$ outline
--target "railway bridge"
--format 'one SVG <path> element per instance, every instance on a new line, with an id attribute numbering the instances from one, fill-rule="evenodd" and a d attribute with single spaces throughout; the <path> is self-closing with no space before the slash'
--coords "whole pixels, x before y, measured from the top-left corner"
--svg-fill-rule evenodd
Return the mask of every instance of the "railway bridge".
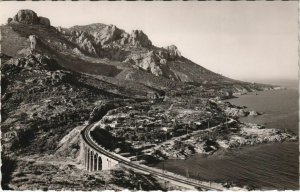
<path id="1" fill-rule="evenodd" d="M 85 143 L 86 142 L 82 142 L 81 145 L 81 149 L 83 150 L 81 155 L 82 155 L 81 161 L 84 165 L 87 171 L 94 171 L 106 170 L 114 168 L 118 163 L 119 162 L 99 152 Z"/>
<path id="2" fill-rule="evenodd" d="M 80 152 L 79 157 L 80 155 L 80 161 L 85 167 L 85 169 L 91 172 L 96 171 L 104 170 L 108 170 L 114 168 L 119 162 L 117 158 L 114 156 L 118 154 L 110 154 L 113 152 L 108 152 L 103 148 L 91 137 L 90 133 L 93 128 L 94 130 L 94 124 L 91 124 L 84 128 L 84 129 L 81 133 L 81 137 Z"/>
<path id="3" fill-rule="evenodd" d="M 94 123 L 85 127 L 81 133 L 81 139 L 80 160 L 87 170 L 91 172 L 112 169 L 120 164 L 127 167 L 149 174 L 170 182 L 176 185 L 181 186 L 187 188 L 201 190 L 213 190 L 217 191 L 224 189 L 219 186 L 212 187 L 206 182 L 201 182 L 197 180 L 189 178 L 179 175 L 163 170 L 155 168 L 140 164 L 136 162 L 132 162 L 128 159 L 118 154 L 106 150 L 102 147 L 92 138 L 90 134 L 91 130 L 95 128 Z"/>

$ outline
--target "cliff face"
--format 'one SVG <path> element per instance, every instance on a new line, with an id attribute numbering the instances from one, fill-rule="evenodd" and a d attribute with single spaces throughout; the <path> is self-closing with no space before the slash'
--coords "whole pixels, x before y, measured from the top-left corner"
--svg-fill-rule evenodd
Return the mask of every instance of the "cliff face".
<path id="1" fill-rule="evenodd" d="M 162 48 L 155 47 L 145 33 L 140 30 L 134 30 L 129 34 L 113 25 L 95 24 L 85 26 L 75 26 L 68 29 L 59 27 L 57 29 L 65 38 L 74 43 L 80 48 L 80 51 L 93 57 L 100 58 L 106 58 L 110 60 L 130 64 L 132 68 L 136 67 L 141 70 L 151 73 L 156 76 L 161 76 L 173 80 L 182 81 L 187 81 L 187 78 L 183 80 L 174 73 L 170 65 L 169 67 L 169 62 L 178 60 L 182 57 L 180 52 L 177 47 L 173 45 Z"/>
<path id="2" fill-rule="evenodd" d="M 165 49 L 163 48 L 159 50 L 153 46 L 147 35 L 142 30 L 134 30 L 129 34 L 113 25 L 95 24 L 91 25 L 83 26 L 75 26 L 68 29 L 63 29 L 59 27 L 58 29 L 64 36 L 67 39 L 79 46 L 80 51 L 97 58 L 106 58 L 113 61 L 128 63 L 133 67 L 137 67 L 143 70 L 151 73 L 157 76 L 169 77 L 170 75 L 163 69 L 169 59 L 173 59 L 178 56 L 177 48 L 171 46 Z"/>

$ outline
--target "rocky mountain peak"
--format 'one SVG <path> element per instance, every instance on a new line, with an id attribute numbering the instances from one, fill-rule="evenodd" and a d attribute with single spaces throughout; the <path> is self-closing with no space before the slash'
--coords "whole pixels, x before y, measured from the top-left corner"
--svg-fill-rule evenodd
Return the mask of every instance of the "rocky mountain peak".
<path id="1" fill-rule="evenodd" d="M 8 19 L 8 23 L 12 22 L 16 22 L 24 24 L 33 25 L 43 25 L 48 27 L 51 26 L 50 21 L 48 18 L 44 17 L 38 17 L 36 13 L 34 11 L 27 9 L 22 9 L 24 10 L 19 10 L 17 14 L 12 18 L 10 18 Z"/>
<path id="2" fill-rule="evenodd" d="M 105 27 L 100 35 L 98 33 L 94 34 L 94 36 L 95 38 L 100 40 L 101 41 L 101 45 L 104 45 L 112 42 L 121 38 L 121 34 L 124 32 L 118 28 L 114 25 L 109 25 Z"/>
<path id="3" fill-rule="evenodd" d="M 170 45 L 166 47 L 158 47 L 154 46 L 146 34 L 141 30 L 134 30 L 128 33 L 114 25 L 108 25 L 100 23 L 95 23 L 81 26 L 77 25 L 69 28 L 57 27 L 56 30 L 52 28 L 39 27 L 42 26 L 50 26 L 50 22 L 48 18 L 40 17 L 33 11 L 24 9 L 19 11 L 14 17 L 8 20 L 11 24 L 7 27 L 3 26 L 3 35 L 9 37 L 4 42 L 8 55 L 23 53 L 29 46 L 27 38 L 23 38 L 25 33 L 27 37 L 30 35 L 37 35 L 40 41 L 64 57 L 70 57 L 67 63 L 64 59 L 61 63 L 65 63 L 79 71 L 91 71 L 83 63 L 88 63 L 93 62 L 92 66 L 103 64 L 103 70 L 100 70 L 96 73 L 103 74 L 109 74 L 105 72 L 107 66 L 114 68 L 116 64 L 122 70 L 126 68 L 124 75 L 129 71 L 134 71 L 138 74 L 148 72 L 155 76 L 163 77 L 172 80 L 184 82 L 192 82 L 199 83 L 208 82 L 214 85 L 222 81 L 234 82 L 233 80 L 223 77 L 204 68 L 183 57 L 178 49 L 175 45 Z M 74 63 L 78 58 L 84 61 Z M 41 51 L 48 51 L 48 48 Z M 50 56 L 54 53 L 50 51 Z M 23 25 L 17 25 L 21 22 Z"/>

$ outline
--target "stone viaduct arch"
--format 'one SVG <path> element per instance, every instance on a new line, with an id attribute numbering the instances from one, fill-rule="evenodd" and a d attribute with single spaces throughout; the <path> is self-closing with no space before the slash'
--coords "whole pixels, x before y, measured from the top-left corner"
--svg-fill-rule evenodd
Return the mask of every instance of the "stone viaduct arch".
<path id="1" fill-rule="evenodd" d="M 91 172 L 105 170 L 111 169 L 115 167 L 118 163 L 119 162 L 106 156 L 100 153 L 86 144 L 86 143 L 82 141 L 81 146 L 81 150 L 80 154 L 81 158 L 80 160 L 83 165 L 85 166 L 86 170 L 90 171 Z"/>

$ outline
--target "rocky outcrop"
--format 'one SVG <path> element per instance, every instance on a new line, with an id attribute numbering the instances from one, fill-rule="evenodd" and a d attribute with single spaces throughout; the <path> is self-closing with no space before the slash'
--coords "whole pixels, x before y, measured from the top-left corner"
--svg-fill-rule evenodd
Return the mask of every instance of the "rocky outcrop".
<path id="1" fill-rule="evenodd" d="M 40 15 L 39 19 L 39 23 L 40 25 L 44 25 L 48 27 L 51 26 L 50 21 L 48 18 L 44 17 L 41 17 Z"/>
<path id="2" fill-rule="evenodd" d="M 173 60 L 177 58 L 181 57 L 181 54 L 177 47 L 175 45 L 171 45 L 164 48 L 168 51 L 167 52 L 168 59 Z"/>
<path id="3" fill-rule="evenodd" d="M 77 127 L 76 127 L 66 135 L 62 138 L 58 144 L 58 148 L 55 153 L 56 156 L 59 157 L 70 157 L 74 159 L 79 155 L 80 141 L 80 134 L 81 132 L 84 128 L 84 126 L 79 126 Z"/>
<path id="4" fill-rule="evenodd" d="M 249 116 L 256 116 L 261 115 L 261 113 L 254 111 L 249 111 Z"/>
<path id="5" fill-rule="evenodd" d="M 12 18 L 8 18 L 7 20 L 7 24 L 12 23 L 10 22 L 14 20 Z"/>
<path id="6" fill-rule="evenodd" d="M 256 124 L 248 123 L 244 123 L 241 127 L 238 133 L 239 134 L 232 134 L 228 136 L 227 140 L 218 140 L 217 143 L 223 148 L 228 148 L 239 147 L 245 145 L 255 145 L 263 143 L 279 142 L 290 141 L 297 141 L 298 139 L 297 135 L 292 133 L 289 133 L 283 130 L 277 129 L 263 128 L 265 127 Z"/>
<path id="7" fill-rule="evenodd" d="M 13 58 L 6 62 L 9 64 L 11 64 L 21 68 L 31 69 L 40 70 L 48 70 L 53 71 L 61 69 L 61 68 L 55 60 L 49 57 L 44 55 L 38 54 L 34 55 L 32 54 L 24 57 L 22 57 L 15 59 Z"/>
<path id="8" fill-rule="evenodd" d="M 158 59 L 156 55 L 151 51 L 144 55 L 140 56 L 136 55 L 132 57 L 132 59 L 136 65 L 147 71 L 152 73 L 153 74 L 157 76 L 163 75 L 163 72 L 161 68 L 158 63 Z"/>
<path id="9" fill-rule="evenodd" d="M 169 51 L 163 50 L 151 50 L 146 53 L 142 54 L 137 54 L 129 55 L 126 60 L 123 61 L 126 62 L 132 63 L 145 70 L 155 75 L 156 76 L 162 76 L 175 80 L 179 79 L 178 78 L 170 69 L 167 64 L 169 60 L 171 62 L 170 55 L 173 55 L 168 52 Z M 174 54 L 172 58 L 176 57 L 174 56 Z"/>
<path id="10" fill-rule="evenodd" d="M 130 35 L 129 40 L 129 42 L 133 45 L 137 47 L 143 47 L 150 48 L 152 46 L 152 42 L 149 40 L 147 35 L 141 30 L 133 30 Z"/>
<path id="11" fill-rule="evenodd" d="M 96 48 L 95 48 L 90 40 L 86 39 L 82 39 L 78 40 L 82 42 L 79 44 L 79 46 L 80 48 L 86 52 L 92 55 L 97 56 Z"/>
<path id="12" fill-rule="evenodd" d="M 110 26 L 106 26 L 101 33 L 94 33 L 93 35 L 95 39 L 96 42 L 102 44 L 100 45 L 104 45 L 120 39 L 123 32 L 123 31 L 118 28 L 114 25 L 108 25 Z"/>
<path id="13" fill-rule="evenodd" d="M 234 117 L 234 118 L 243 117 L 247 116 L 249 113 L 249 112 L 244 110 L 244 109 L 237 108 L 233 108 L 227 107 L 229 108 L 226 108 L 225 112 L 227 116 Z"/>
<path id="14" fill-rule="evenodd" d="M 14 21 L 25 24 L 31 24 L 31 25 L 35 24 L 39 24 L 39 19 L 37 15 L 34 11 L 26 9 L 27 10 L 22 10 L 18 11 L 18 13 L 13 17 L 13 21 Z"/>
<path id="15" fill-rule="evenodd" d="M 254 110 L 250 111 L 246 110 L 246 107 L 241 107 L 233 105 L 228 102 L 224 102 L 224 104 L 223 104 L 225 107 L 224 111 L 226 115 L 234 118 L 250 116 L 257 116 L 262 114 L 256 111 L 252 111 Z"/>
<path id="16" fill-rule="evenodd" d="M 77 44 L 82 51 L 89 54 L 93 56 L 98 56 L 97 51 L 97 49 L 94 44 L 91 36 L 86 32 L 77 31 L 73 31 L 72 33 L 73 35 L 69 37 L 69 40 Z"/>
<path id="17" fill-rule="evenodd" d="M 9 23 L 13 21 L 14 22 L 23 23 L 21 24 L 38 25 L 43 25 L 48 27 L 52 25 L 50 25 L 50 20 L 48 18 L 42 17 L 38 17 L 36 13 L 34 11 L 26 9 L 25 9 L 18 11 L 18 13 L 12 18 L 14 19 L 9 19 L 8 22 Z"/>
<path id="18" fill-rule="evenodd" d="M 89 54 L 93 56 L 106 58 L 119 61 L 128 62 L 134 64 L 142 69 L 151 73 L 157 76 L 164 76 L 168 77 L 171 75 L 163 73 L 165 71 L 171 71 L 162 69 L 168 67 L 161 67 L 167 64 L 168 60 L 177 58 L 181 55 L 176 46 L 170 46 L 165 49 L 155 50 L 152 49 L 152 43 L 144 32 L 140 30 L 134 30 L 129 34 L 113 25 L 95 24 L 91 25 L 83 26 L 75 26 L 71 28 L 67 29 L 57 28 L 58 31 L 63 34 L 72 42 L 78 45 L 79 51 Z M 143 52 L 141 52 L 130 54 L 129 48 L 130 50 L 133 47 L 143 50 Z"/>

